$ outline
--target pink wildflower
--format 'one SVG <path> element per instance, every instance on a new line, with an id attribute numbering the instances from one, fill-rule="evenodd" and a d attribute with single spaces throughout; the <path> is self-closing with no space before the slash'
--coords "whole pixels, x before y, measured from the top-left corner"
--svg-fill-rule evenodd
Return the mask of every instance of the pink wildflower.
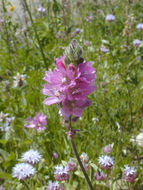
<path id="1" fill-rule="evenodd" d="M 54 168 L 56 169 L 54 175 L 54 176 L 57 181 L 64 181 L 68 180 L 70 176 L 69 175 L 69 170 L 67 166 L 65 168 L 63 165 L 59 165 Z"/>
<path id="2" fill-rule="evenodd" d="M 27 118 L 28 124 L 25 125 L 25 127 L 30 128 L 35 128 L 37 132 L 38 131 L 41 131 L 47 129 L 45 127 L 47 124 L 46 117 L 48 116 L 41 114 L 43 113 L 36 113 L 36 115 L 33 119 L 31 118 Z"/>
<path id="3" fill-rule="evenodd" d="M 107 155 L 108 154 L 112 153 L 112 146 L 109 144 L 104 147 L 104 151 Z"/>
<path id="4" fill-rule="evenodd" d="M 56 160 L 58 158 L 58 154 L 54 152 L 53 154 L 53 158 Z"/>
<path id="5" fill-rule="evenodd" d="M 101 168 L 108 170 L 112 169 L 112 168 L 114 164 L 113 158 L 109 156 L 105 155 L 101 155 L 103 156 L 99 157 L 98 161 Z"/>
<path id="6" fill-rule="evenodd" d="M 103 172 L 99 172 L 99 171 L 95 173 L 95 179 L 99 181 L 103 181 L 106 177 L 104 173 Z"/>
<path id="7" fill-rule="evenodd" d="M 67 165 L 69 172 L 74 171 L 75 170 L 77 166 L 75 162 L 74 162 L 70 159 L 67 164 Z"/>
<path id="8" fill-rule="evenodd" d="M 63 57 L 56 59 L 56 66 L 52 73 L 48 71 L 43 79 L 47 82 L 44 87 L 42 91 L 42 93 L 45 95 L 49 97 L 44 100 L 44 103 L 47 105 L 55 104 L 56 103 L 60 105 L 61 114 L 66 118 L 64 119 L 68 119 L 70 115 L 75 115 L 73 116 L 79 117 L 81 116 L 84 108 L 90 105 L 90 101 L 87 100 L 86 97 L 88 95 L 96 89 L 95 82 L 95 71 L 91 64 L 84 61 L 76 66 L 72 64 L 68 65 L 64 65 L 63 61 Z"/>
<path id="9" fill-rule="evenodd" d="M 134 168 L 135 167 L 130 167 L 127 165 L 125 165 L 125 168 L 123 172 L 123 177 L 126 181 L 131 182 L 133 182 L 136 178 L 137 174 L 136 176 L 136 172 Z"/>

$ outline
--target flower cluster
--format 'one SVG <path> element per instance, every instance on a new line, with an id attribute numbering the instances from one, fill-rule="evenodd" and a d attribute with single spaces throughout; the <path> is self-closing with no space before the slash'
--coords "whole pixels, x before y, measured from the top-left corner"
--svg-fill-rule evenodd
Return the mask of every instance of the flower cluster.
<path id="1" fill-rule="evenodd" d="M 80 117 L 82 115 L 83 111 L 84 108 L 90 105 L 90 101 L 85 97 L 88 95 L 96 89 L 95 82 L 95 71 L 91 64 L 92 63 L 87 62 L 83 60 L 78 64 L 73 64 L 65 65 L 64 63 L 64 59 L 63 57 L 56 59 L 56 66 L 53 72 L 49 71 L 47 71 L 45 76 L 43 79 L 47 82 L 44 87 L 42 91 L 42 93 L 45 95 L 49 97 L 44 100 L 45 105 L 49 105 L 57 103 L 60 107 L 60 112 L 65 119 L 66 121 L 72 114 L 76 117 Z M 73 47 L 72 51 L 77 47 Z"/>
<path id="2" fill-rule="evenodd" d="M 129 182 L 133 182 L 136 178 L 136 172 L 134 168 L 135 167 L 130 167 L 127 165 L 125 165 L 125 168 L 123 172 L 123 179 L 124 179 Z"/>
<path id="3" fill-rule="evenodd" d="M 109 156 L 105 155 L 101 155 L 103 156 L 99 157 L 98 161 L 101 168 L 108 170 L 112 169 L 112 168 L 114 164 L 113 158 Z"/>
<path id="4" fill-rule="evenodd" d="M 41 158 L 41 156 L 38 151 L 31 149 L 30 150 L 22 154 L 22 157 L 21 157 L 24 162 L 27 162 L 25 163 L 19 163 L 15 165 L 17 166 L 13 167 L 12 177 L 17 178 L 19 180 L 23 180 L 30 177 L 36 173 L 36 171 L 34 167 L 31 165 L 33 165 L 39 162 Z"/>
<path id="5" fill-rule="evenodd" d="M 28 178 L 35 174 L 36 172 L 35 168 L 29 164 L 27 163 L 18 163 L 20 164 L 16 164 L 16 165 L 13 169 L 12 177 L 19 179 L 17 180 L 22 180 L 26 178 Z"/>
<path id="6" fill-rule="evenodd" d="M 38 151 L 32 149 L 22 154 L 22 160 L 30 164 L 34 164 L 33 165 L 39 162 L 41 158 L 41 156 Z"/>
<path id="7" fill-rule="evenodd" d="M 55 167 L 55 171 L 54 176 L 57 181 L 65 181 L 69 179 L 70 175 L 69 174 L 69 170 L 67 166 L 64 167 L 63 165 L 58 165 Z"/>
<path id="8" fill-rule="evenodd" d="M 67 165 L 69 172 L 71 172 L 75 170 L 77 166 L 75 162 L 72 161 L 72 159 L 70 159 L 67 164 Z"/>
<path id="9" fill-rule="evenodd" d="M 45 127 L 47 124 L 46 117 L 48 116 L 41 114 L 43 113 L 36 113 L 36 115 L 33 119 L 31 118 L 27 118 L 28 124 L 25 125 L 25 127 L 30 128 L 35 128 L 37 132 L 38 131 L 42 131 L 46 129 Z"/>
<path id="10" fill-rule="evenodd" d="M 11 128 L 11 124 L 14 119 L 14 117 L 8 117 L 8 114 L 4 114 L 2 111 L 0 114 L 0 129 L 1 131 L 5 131 L 5 132 L 9 130 Z"/>

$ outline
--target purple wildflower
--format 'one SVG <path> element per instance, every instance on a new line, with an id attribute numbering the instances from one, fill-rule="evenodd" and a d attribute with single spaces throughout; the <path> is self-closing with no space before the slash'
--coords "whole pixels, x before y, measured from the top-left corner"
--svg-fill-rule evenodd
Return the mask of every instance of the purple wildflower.
<path id="1" fill-rule="evenodd" d="M 140 24 L 137 24 L 136 28 L 139 30 L 143 30 L 143 23 L 138 23 Z"/>
<path id="2" fill-rule="evenodd" d="M 57 153 L 53 153 L 53 158 L 56 160 L 58 158 L 58 154 Z"/>
<path id="3" fill-rule="evenodd" d="M 105 155 L 101 155 L 103 156 L 99 157 L 98 161 L 101 168 L 108 170 L 112 169 L 112 168 L 114 164 L 113 158 L 109 156 Z"/>
<path id="4" fill-rule="evenodd" d="M 33 119 L 31 118 L 27 118 L 28 124 L 25 125 L 25 127 L 30 128 L 35 128 L 37 132 L 38 131 L 42 131 L 46 129 L 45 127 L 47 124 L 46 117 L 48 116 L 41 114 L 43 113 L 36 113 L 36 115 Z"/>
<path id="5" fill-rule="evenodd" d="M 104 147 L 104 151 L 107 155 L 108 154 L 112 153 L 112 146 L 109 144 Z"/>
<path id="6" fill-rule="evenodd" d="M 80 28 L 76 28 L 75 31 L 76 34 L 79 34 L 80 32 Z"/>
<path id="7" fill-rule="evenodd" d="M 49 181 L 48 186 L 46 190 L 63 190 L 63 186 L 59 184 L 60 183 L 56 181 L 56 182 Z"/>
<path id="8" fill-rule="evenodd" d="M 136 172 L 134 168 L 135 167 L 130 167 L 127 165 L 125 165 L 125 168 L 123 172 L 123 179 L 124 179 L 129 182 L 133 182 L 136 178 L 137 174 L 136 176 Z"/>
<path id="9" fill-rule="evenodd" d="M 111 14 L 108 14 L 106 17 L 106 21 L 111 22 L 115 20 L 115 16 Z"/>
<path id="10" fill-rule="evenodd" d="M 103 172 L 99 172 L 99 171 L 95 173 L 95 179 L 99 181 L 103 181 L 106 177 L 104 173 Z"/>
<path id="11" fill-rule="evenodd" d="M 59 165 L 54 168 L 56 169 L 54 175 L 54 176 L 57 181 L 65 181 L 69 179 L 70 175 L 69 174 L 69 170 L 67 166 L 64 167 L 63 165 Z"/>
<path id="12" fill-rule="evenodd" d="M 133 40 L 133 44 L 136 48 L 137 47 L 141 44 L 141 41 L 137 39 Z"/>
<path id="13" fill-rule="evenodd" d="M 74 171 L 75 170 L 77 166 L 75 162 L 74 162 L 70 159 L 67 164 L 67 165 L 69 172 Z"/>
<path id="14" fill-rule="evenodd" d="M 45 105 L 49 105 L 57 103 L 60 105 L 60 110 L 62 115 L 67 119 L 72 115 L 79 117 L 82 115 L 83 111 L 84 108 L 90 105 L 90 101 L 86 99 L 87 94 L 88 95 L 96 89 L 95 82 L 95 71 L 91 64 L 84 61 L 76 66 L 72 64 L 68 65 L 65 66 L 63 62 L 63 57 L 56 59 L 56 68 L 51 72 L 47 71 L 44 80 L 47 82 L 44 87 L 42 91 L 43 94 L 48 96 L 49 97 L 44 100 Z"/>

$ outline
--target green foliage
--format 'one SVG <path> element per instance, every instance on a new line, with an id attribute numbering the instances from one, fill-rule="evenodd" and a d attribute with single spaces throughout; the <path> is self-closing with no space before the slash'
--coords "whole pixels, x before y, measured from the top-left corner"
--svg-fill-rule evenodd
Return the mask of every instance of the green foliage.
<path id="1" fill-rule="evenodd" d="M 78 40 L 84 51 L 84 57 L 87 61 L 91 61 L 96 71 L 96 80 L 97 90 L 89 97 L 92 101 L 92 105 L 84 111 L 83 116 L 73 125 L 75 129 L 80 129 L 76 136 L 76 143 L 79 154 L 86 152 L 89 157 L 90 170 L 88 172 L 95 189 L 111 189 L 115 190 L 124 189 L 128 189 L 127 183 L 122 178 L 122 172 L 125 164 L 136 166 L 138 178 L 134 182 L 130 184 L 130 189 L 140 190 L 143 189 L 143 183 L 142 179 L 143 173 L 143 154 L 142 150 L 143 142 L 140 147 L 139 145 L 130 141 L 140 133 L 143 128 L 143 119 L 142 121 L 143 110 L 143 42 L 137 49 L 132 43 L 134 39 L 138 39 L 142 40 L 143 32 L 136 29 L 136 25 L 143 21 L 143 5 L 142 0 L 120 1 L 87 0 L 81 1 L 60 1 L 56 0 L 52 1 L 40 1 L 40 4 L 47 9 L 45 13 L 37 12 L 38 5 L 34 1 L 27 0 L 34 22 L 35 27 L 45 56 L 48 67 L 45 64 L 40 50 L 39 43 L 27 13 L 22 3 L 23 16 L 21 17 L 17 11 L 16 4 L 13 12 L 9 12 L 10 2 L 2 0 L 1 5 L 1 13 L 0 18 L 4 18 L 5 22 L 0 24 L 0 111 L 15 117 L 10 130 L 6 132 L 0 130 L 0 184 L 8 190 L 26 190 L 25 184 L 11 177 L 12 169 L 20 160 L 22 153 L 32 148 L 38 150 L 42 156 L 40 163 L 35 166 L 37 171 L 36 175 L 25 182 L 34 190 L 42 190 L 46 189 L 49 179 L 54 181 L 54 166 L 63 162 L 67 163 L 70 157 L 74 158 L 72 148 L 66 134 L 67 130 L 62 121 L 58 113 L 58 109 L 55 105 L 48 107 L 43 104 L 44 97 L 41 92 L 44 84 L 43 78 L 47 70 L 55 68 L 55 59 L 63 54 L 66 47 L 73 38 Z M 115 160 L 115 165 L 109 177 L 109 181 L 99 182 L 94 179 L 94 173 L 97 169 L 101 170 L 98 164 L 98 157 L 103 154 L 103 147 L 108 144 L 113 144 L 113 151 L 112 155 Z M 47 125 L 45 131 L 37 133 L 33 130 L 24 127 L 27 117 L 33 117 L 36 112 L 41 112 L 47 115 Z M 82 173 L 79 168 L 71 175 L 69 180 L 63 184 L 66 190 L 87 190 L 88 188 Z M 26 75 L 26 85 L 14 88 L 14 77 L 18 72 Z M 110 13 L 114 14 L 116 18 L 114 22 L 110 23 L 105 20 L 105 16 Z M 99 50 L 103 46 L 110 50 L 108 53 L 104 53 Z M 52 159 L 55 151 L 59 156 L 57 160 Z M 92 22 L 87 22 L 88 16 L 93 16 Z M 81 32 L 78 34 L 74 33 L 76 28 L 80 28 Z M 85 45 L 85 40 L 89 42 L 89 45 Z"/>

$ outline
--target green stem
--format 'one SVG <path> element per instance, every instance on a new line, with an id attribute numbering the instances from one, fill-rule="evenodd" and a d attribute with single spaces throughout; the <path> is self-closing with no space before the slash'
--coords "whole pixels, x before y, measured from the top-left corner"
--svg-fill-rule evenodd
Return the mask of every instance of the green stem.
<path id="1" fill-rule="evenodd" d="M 9 61 L 11 61 L 11 47 L 9 41 L 10 43 L 10 39 L 8 31 L 6 19 L 4 23 L 4 28 L 7 40 L 6 38 L 6 40 L 4 39 L 6 42 L 9 55 Z M 6 1 L 2 0 L 2 7 L 5 14 L 6 14 L 7 11 L 5 6 L 5 2 Z"/>
<path id="2" fill-rule="evenodd" d="M 87 174 L 81 161 L 79 155 L 77 151 L 76 146 L 73 139 L 71 139 L 71 143 L 74 153 L 79 164 L 82 171 L 89 186 L 90 190 L 94 190 L 90 180 Z"/>
<path id="3" fill-rule="evenodd" d="M 23 180 L 22 182 L 27 189 L 27 190 L 31 190 L 31 189 L 27 183 Z"/>
<path id="4" fill-rule="evenodd" d="M 46 61 L 46 57 L 45 57 L 43 49 L 38 35 L 35 25 L 33 20 L 32 15 L 28 6 L 27 1 L 28 0 L 24 0 L 25 6 L 27 10 L 31 23 L 35 34 L 36 39 L 37 39 L 40 50 L 44 63 L 46 67 L 48 66 Z"/>

